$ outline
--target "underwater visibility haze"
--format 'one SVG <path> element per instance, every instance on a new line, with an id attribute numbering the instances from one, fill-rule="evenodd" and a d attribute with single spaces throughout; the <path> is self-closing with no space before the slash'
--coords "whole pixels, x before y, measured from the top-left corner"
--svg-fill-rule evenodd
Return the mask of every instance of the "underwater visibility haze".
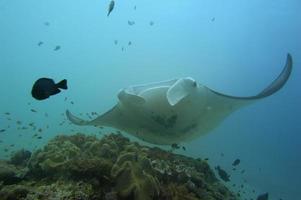
<path id="1" fill-rule="evenodd" d="M 231 0 L 227 1 L 217 0 L 164 1 L 134 0 L 79 1 L 62 0 L 42 1 L 0 0 L 0 166 L 0 199 L 204 199 L 300 200 L 301 170 L 301 127 L 300 120 L 301 108 L 300 71 L 301 51 L 301 2 L 297 0 L 270 0 L 262 1 Z"/>

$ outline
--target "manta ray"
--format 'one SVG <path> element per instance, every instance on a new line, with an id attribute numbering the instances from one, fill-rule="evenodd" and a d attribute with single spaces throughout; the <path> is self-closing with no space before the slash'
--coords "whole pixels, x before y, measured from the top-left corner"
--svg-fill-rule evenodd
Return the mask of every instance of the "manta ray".
<path id="1" fill-rule="evenodd" d="M 275 93 L 285 85 L 292 71 L 292 57 L 288 53 L 285 65 L 281 73 L 271 84 L 255 96 L 242 97 L 232 96 L 215 91 L 203 85 L 196 82 L 193 78 L 189 77 L 179 78 L 171 80 L 140 85 L 130 86 L 121 90 L 118 94 L 118 102 L 113 108 L 99 116 L 94 120 L 88 121 L 79 118 L 73 115 L 70 111 L 66 111 L 67 118 L 73 123 L 77 125 L 108 126 L 124 131 L 145 141 L 150 143 L 164 145 L 184 142 L 192 140 L 209 132 L 216 127 L 228 116 L 236 110 Z"/>

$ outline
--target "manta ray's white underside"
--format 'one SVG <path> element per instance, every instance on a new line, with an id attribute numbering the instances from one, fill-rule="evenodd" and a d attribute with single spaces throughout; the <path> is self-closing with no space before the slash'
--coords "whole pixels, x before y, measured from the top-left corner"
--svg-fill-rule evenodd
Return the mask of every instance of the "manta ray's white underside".
<path id="1" fill-rule="evenodd" d="M 257 100 L 271 95 L 280 89 L 287 82 L 292 70 L 292 58 L 288 53 L 286 64 L 280 75 L 269 86 L 256 96 L 246 97 L 235 97 L 219 93 L 197 83 L 193 79 L 188 77 L 143 85 L 131 86 L 120 91 L 118 95 L 119 101 L 112 109 L 91 121 L 86 121 L 73 115 L 67 110 L 66 113 L 69 120 L 75 124 L 80 125 L 107 126 L 117 128 L 135 136 L 145 141 L 156 144 L 168 144 L 179 143 L 190 140 L 206 133 L 219 125 L 224 118 L 234 111 Z"/>

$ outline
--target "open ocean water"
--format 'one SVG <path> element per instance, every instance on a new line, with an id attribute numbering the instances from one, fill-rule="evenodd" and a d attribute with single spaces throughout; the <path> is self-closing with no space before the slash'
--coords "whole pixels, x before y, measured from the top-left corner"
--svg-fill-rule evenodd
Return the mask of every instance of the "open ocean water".
<path id="1" fill-rule="evenodd" d="M 167 0 L 163 1 L 137 0 L 116 0 L 114 9 L 107 18 L 109 0 L 47 0 L 0 0 L 0 130 L 0 158 L 6 158 L 13 152 L 22 148 L 33 150 L 43 146 L 58 133 L 71 134 L 76 132 L 95 133 L 95 127 L 80 127 L 68 123 L 64 110 L 69 109 L 75 113 L 105 112 L 116 104 L 118 90 L 127 86 L 190 76 L 202 84 L 217 91 L 234 96 L 249 96 L 257 94 L 276 78 L 284 66 L 287 53 L 293 56 L 293 70 L 291 76 L 285 86 L 275 94 L 237 111 L 225 119 L 222 124 L 208 134 L 185 144 L 186 150 L 178 153 L 194 157 L 208 158 L 212 168 L 219 165 L 231 175 L 231 183 L 224 183 L 233 191 L 244 190 L 243 197 L 256 199 L 257 194 L 268 192 L 271 200 L 300 200 L 301 172 L 301 89 L 301 66 L 301 0 L 227 0 Z M 33 99 L 30 92 L 34 82 L 41 77 L 53 78 L 57 82 L 63 79 L 68 79 L 68 89 L 43 101 Z M 231 164 L 237 157 L 242 161 L 234 172 Z M 23 128 L 34 122 L 36 130 Z M 245 188 L 238 188 L 243 183 Z"/>

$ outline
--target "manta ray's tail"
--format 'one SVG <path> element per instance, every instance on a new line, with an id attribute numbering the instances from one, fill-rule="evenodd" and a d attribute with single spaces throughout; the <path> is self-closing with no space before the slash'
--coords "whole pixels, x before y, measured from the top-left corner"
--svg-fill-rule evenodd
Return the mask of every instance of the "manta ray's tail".
<path id="1" fill-rule="evenodd" d="M 69 120 L 73 123 L 77 125 L 83 126 L 84 125 L 89 125 L 90 122 L 88 121 L 86 121 L 77 117 L 74 115 L 68 110 L 66 110 L 66 115 Z"/>

